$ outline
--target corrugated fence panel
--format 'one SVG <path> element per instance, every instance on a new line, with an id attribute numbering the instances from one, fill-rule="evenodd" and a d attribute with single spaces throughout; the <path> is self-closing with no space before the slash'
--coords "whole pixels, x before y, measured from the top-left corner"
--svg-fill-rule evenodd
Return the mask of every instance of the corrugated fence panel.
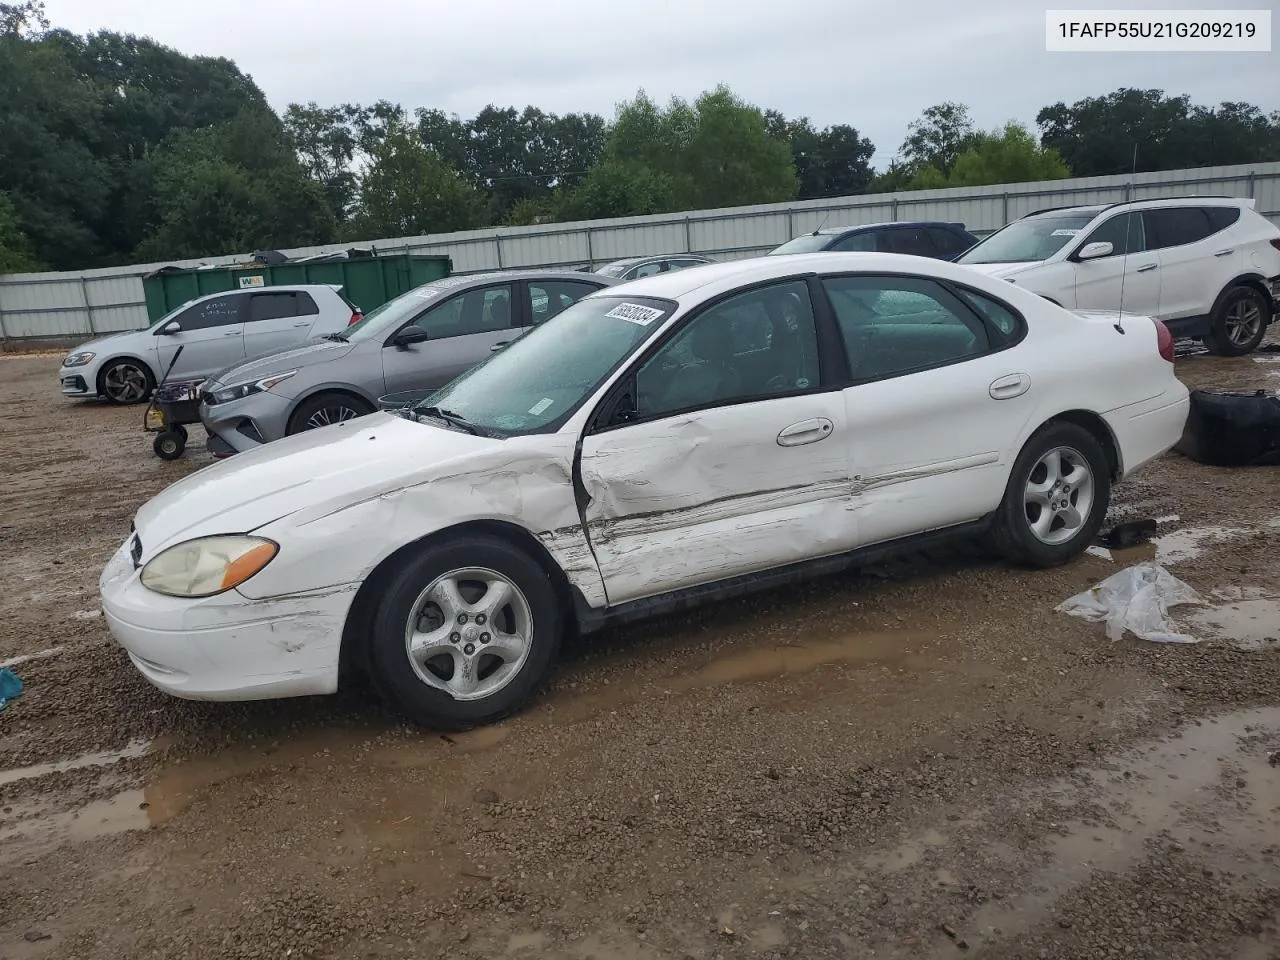
<path id="1" fill-rule="evenodd" d="M 691 252 L 728 260 L 763 254 L 785 240 L 820 227 L 913 219 L 959 221 L 980 236 L 1038 208 L 1196 194 L 1255 197 L 1256 209 L 1280 225 L 1280 166 L 1280 162 L 1043 182 L 849 197 L 575 223 L 502 228 L 337 244 L 282 251 L 291 257 L 335 252 L 350 246 L 373 246 L 383 252 L 437 253 L 451 256 L 456 274 L 508 268 L 596 266 L 629 256 Z M 0 276 L 0 338 L 84 336 L 138 328 L 147 324 L 141 277 L 163 263 L 65 273 Z M 248 254 L 174 262 L 178 267 L 243 262 Z"/>

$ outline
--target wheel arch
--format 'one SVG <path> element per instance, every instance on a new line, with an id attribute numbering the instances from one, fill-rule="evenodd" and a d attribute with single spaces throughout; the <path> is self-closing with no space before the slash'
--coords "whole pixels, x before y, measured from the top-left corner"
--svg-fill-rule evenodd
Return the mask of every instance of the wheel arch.
<path id="1" fill-rule="evenodd" d="M 403 559 L 434 544 L 478 534 L 489 535 L 503 540 L 527 553 L 548 575 L 565 615 L 565 625 L 571 632 L 579 629 L 578 607 L 568 577 L 543 544 L 527 529 L 509 521 L 489 519 L 468 521 L 441 529 L 402 545 L 377 564 L 358 588 L 345 621 L 340 642 L 339 659 L 339 688 L 347 687 L 364 675 L 364 632 L 368 629 L 380 591 Z"/>
<path id="2" fill-rule="evenodd" d="M 1098 442 L 1107 457 L 1112 481 L 1117 481 L 1123 475 L 1123 462 L 1118 442 L 1111 428 L 1098 413 L 1084 409 L 1071 409 L 1053 415 L 1037 426 L 1028 437 L 1028 441 L 1043 430 L 1056 423 L 1069 423 L 1081 427 L 1092 435 Z"/>
<path id="3" fill-rule="evenodd" d="M 1257 292 L 1270 304 L 1271 310 L 1270 316 L 1264 318 L 1264 327 L 1274 321 L 1278 305 L 1267 286 L 1266 279 L 1259 273 L 1246 273 L 1237 276 L 1227 282 L 1216 296 L 1209 313 L 1210 321 L 1214 320 L 1222 306 L 1228 293 L 1235 287 L 1243 286 L 1251 288 Z"/>
<path id="4" fill-rule="evenodd" d="M 378 408 L 377 399 L 367 396 L 364 392 L 353 386 L 347 385 L 321 384 L 308 389 L 291 402 L 286 419 L 287 429 L 292 426 L 292 421 L 298 410 L 302 405 L 320 395 L 331 394 L 348 397 L 370 407 L 372 412 L 376 412 Z"/>
<path id="5" fill-rule="evenodd" d="M 94 385 L 99 394 L 102 394 L 105 374 L 108 368 L 120 361 L 127 361 L 136 362 L 149 374 L 153 387 L 159 383 L 159 377 L 156 372 L 148 362 L 139 356 L 129 353 L 113 355 L 101 361 L 94 378 Z"/>

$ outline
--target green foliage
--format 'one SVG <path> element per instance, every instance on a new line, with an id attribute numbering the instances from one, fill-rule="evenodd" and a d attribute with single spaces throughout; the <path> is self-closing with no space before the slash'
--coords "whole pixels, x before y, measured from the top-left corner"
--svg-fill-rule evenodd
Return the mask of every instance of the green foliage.
<path id="1" fill-rule="evenodd" d="M 26 272 L 38 270 L 40 266 L 31 255 L 28 241 L 21 229 L 15 208 L 7 196 L 0 194 L 0 274 Z"/>
<path id="2" fill-rule="evenodd" d="M 1011 121 L 1001 129 L 988 133 L 972 133 L 967 138 L 967 147 L 953 160 L 949 174 L 929 165 L 918 169 L 906 184 L 906 189 L 932 189 L 975 186 L 1006 183 L 1033 182 L 1069 178 L 1072 174 L 1055 149 L 1041 147 L 1032 132 L 1021 124 Z"/>
<path id="3" fill-rule="evenodd" d="M 971 145 L 975 131 L 966 106 L 952 102 L 945 102 L 925 108 L 920 118 L 908 124 L 908 135 L 900 149 L 900 156 L 907 167 L 915 171 L 928 167 L 947 175 L 961 153 Z"/>
<path id="4" fill-rule="evenodd" d="M 363 179 L 358 211 L 351 223 L 349 235 L 366 239 L 448 232 L 477 228 L 487 223 L 487 204 L 484 196 L 436 153 L 422 142 L 413 129 L 399 123 L 393 123 L 378 142 L 370 147 L 371 164 Z"/>
<path id="5" fill-rule="evenodd" d="M 789 145 L 799 181 L 798 200 L 855 195 L 866 192 L 874 177 L 870 164 L 875 148 L 871 141 L 861 136 L 853 126 L 837 125 L 817 130 L 806 116 L 789 122 L 779 111 L 770 110 L 765 113 L 766 128 L 771 136 Z"/>

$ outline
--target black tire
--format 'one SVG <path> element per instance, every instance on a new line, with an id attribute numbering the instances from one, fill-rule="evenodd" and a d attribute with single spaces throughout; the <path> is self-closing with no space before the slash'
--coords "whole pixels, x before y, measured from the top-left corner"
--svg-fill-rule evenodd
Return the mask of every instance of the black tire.
<path id="1" fill-rule="evenodd" d="M 1108 457 L 1096 438 L 1088 431 L 1073 423 L 1051 422 L 1035 433 L 1028 441 L 1014 463 L 1004 497 L 997 511 L 992 539 L 998 552 L 1012 562 L 1039 568 L 1058 566 L 1075 558 L 1094 542 L 1104 521 L 1110 499 L 1111 475 Z M 1066 536 L 1066 525 L 1057 528 L 1056 535 L 1067 537 L 1060 542 L 1047 542 L 1035 533 L 1032 523 L 1045 511 L 1027 502 L 1027 490 L 1034 473 L 1040 473 L 1042 457 L 1058 448 L 1071 452 L 1078 467 L 1087 466 L 1092 485 L 1092 496 L 1082 522 L 1073 535 Z M 1057 503 L 1079 504 L 1083 491 L 1079 485 L 1060 495 Z"/>
<path id="2" fill-rule="evenodd" d="M 167 461 L 172 461 L 181 458 L 185 450 L 186 438 L 175 431 L 167 430 L 158 434 L 153 441 L 153 451 L 160 458 Z"/>
<path id="3" fill-rule="evenodd" d="M 1258 290 L 1245 284 L 1229 288 L 1220 299 L 1211 319 L 1209 332 L 1204 339 L 1205 347 L 1214 355 L 1231 357 L 1247 355 L 1255 350 L 1265 337 L 1268 323 L 1271 318 L 1271 302 Z"/>
<path id="4" fill-rule="evenodd" d="M 478 535 L 434 543 L 402 563 L 374 600 L 374 612 L 368 636 L 367 665 L 373 683 L 389 706 L 415 724 L 442 730 L 461 730 L 492 723 L 516 712 L 537 689 L 549 673 L 562 641 L 564 616 L 554 585 L 545 570 L 521 549 L 497 537 Z M 526 605 L 528 638 L 523 659 L 517 662 L 505 684 L 476 699 L 462 699 L 423 678 L 420 672 L 430 671 L 435 683 L 447 684 L 451 681 L 437 674 L 433 664 L 459 664 L 464 654 L 474 655 L 476 683 L 489 682 L 483 679 L 494 658 L 484 654 L 485 621 L 478 622 L 473 614 L 464 625 L 443 616 L 443 608 L 424 598 L 425 592 L 449 574 L 479 568 L 496 574 L 513 586 Z M 439 633 L 446 622 L 452 625 L 447 655 L 423 665 L 416 664 L 408 652 L 408 624 L 416 606 L 418 630 Z M 518 606 L 514 599 L 509 607 L 500 607 L 500 620 L 493 621 L 509 633 L 520 633 Z M 488 677 L 497 678 L 497 670 L 490 670 Z"/>
<path id="5" fill-rule="evenodd" d="M 292 435 L 307 430 L 334 423 L 341 422 L 372 413 L 374 408 L 364 400 L 347 393 L 333 392 L 324 392 L 308 398 L 300 404 L 290 417 L 287 434 Z M 327 419 L 328 423 L 316 422 Z"/>
<path id="6" fill-rule="evenodd" d="M 174 424 L 167 429 L 170 431 L 177 434 L 185 445 L 189 440 L 189 434 L 184 425 L 180 424 Z"/>
<path id="7" fill-rule="evenodd" d="M 118 358 L 107 363 L 98 374 L 97 392 L 111 403 L 119 405 L 131 405 L 147 401 L 155 387 L 155 376 L 144 362 L 130 358 Z"/>

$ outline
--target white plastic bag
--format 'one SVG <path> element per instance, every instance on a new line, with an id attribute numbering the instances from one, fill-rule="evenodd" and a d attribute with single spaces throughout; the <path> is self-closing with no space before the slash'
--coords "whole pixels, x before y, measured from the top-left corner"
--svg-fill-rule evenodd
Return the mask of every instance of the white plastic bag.
<path id="1" fill-rule="evenodd" d="M 1094 622 L 1105 622 L 1108 639 L 1119 640 L 1127 630 L 1139 638 L 1155 642 L 1180 643 L 1197 643 L 1199 638 L 1174 632 L 1168 620 L 1168 608 L 1186 604 L 1201 604 L 1205 602 L 1194 589 L 1171 574 L 1164 567 L 1152 562 L 1146 562 L 1126 568 L 1107 578 L 1086 592 L 1077 595 L 1057 606 L 1056 611 Z"/>

